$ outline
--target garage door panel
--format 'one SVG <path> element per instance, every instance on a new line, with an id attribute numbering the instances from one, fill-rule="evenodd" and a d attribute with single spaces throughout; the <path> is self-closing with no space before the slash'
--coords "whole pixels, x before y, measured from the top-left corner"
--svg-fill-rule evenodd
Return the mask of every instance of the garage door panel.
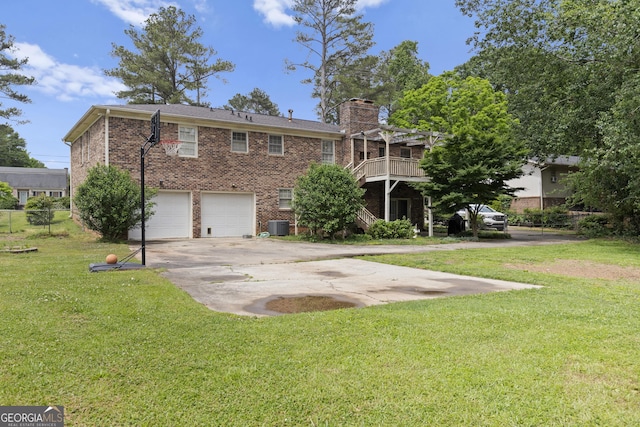
<path id="1" fill-rule="evenodd" d="M 152 200 L 155 204 L 153 209 L 155 213 L 146 223 L 145 239 L 151 239 L 176 238 L 189 238 L 191 225 L 191 201 L 190 194 L 185 192 L 159 192 Z M 129 232 L 129 239 L 141 240 L 141 228 L 136 228 Z"/>
<path id="2" fill-rule="evenodd" d="M 253 194 L 240 193 L 215 193 L 215 194 L 202 194 L 202 230 L 201 237 L 235 237 L 254 234 L 254 198 Z"/>

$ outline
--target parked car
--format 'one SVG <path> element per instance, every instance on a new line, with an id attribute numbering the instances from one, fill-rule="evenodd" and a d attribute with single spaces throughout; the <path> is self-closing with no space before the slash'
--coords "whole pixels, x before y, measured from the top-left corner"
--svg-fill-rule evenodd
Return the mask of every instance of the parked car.
<path id="1" fill-rule="evenodd" d="M 491 228 L 497 229 L 499 231 L 503 231 L 507 223 L 507 216 L 500 212 L 496 211 L 490 207 L 485 205 L 481 205 L 478 212 L 478 216 L 482 218 L 484 223 L 486 227 Z M 458 211 L 459 216 L 460 215 L 468 222 L 467 214 L 467 210 L 465 209 Z M 470 208 L 475 210 L 477 205 L 470 205 Z"/>

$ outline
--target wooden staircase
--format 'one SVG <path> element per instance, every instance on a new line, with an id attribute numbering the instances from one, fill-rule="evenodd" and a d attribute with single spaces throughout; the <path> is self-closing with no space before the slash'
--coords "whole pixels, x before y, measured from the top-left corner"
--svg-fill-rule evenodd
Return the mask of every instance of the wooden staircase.
<path id="1" fill-rule="evenodd" d="M 376 221 L 379 219 L 368 210 L 364 207 L 362 207 L 357 214 L 356 220 L 356 224 L 365 231 Z"/>

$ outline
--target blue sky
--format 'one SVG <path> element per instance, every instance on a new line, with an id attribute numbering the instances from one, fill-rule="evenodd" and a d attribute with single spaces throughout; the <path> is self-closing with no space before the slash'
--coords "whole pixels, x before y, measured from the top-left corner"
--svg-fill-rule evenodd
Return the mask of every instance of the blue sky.
<path id="1" fill-rule="evenodd" d="M 284 60 L 303 61 L 306 51 L 293 42 L 296 29 L 287 6 L 292 0 L 182 0 L 170 2 L 159 0 L 12 0 L 3 2 L 1 23 L 6 26 L 6 33 L 15 37 L 16 57 L 29 57 L 29 65 L 23 70 L 37 79 L 37 86 L 18 88 L 32 99 L 32 103 L 20 105 L 3 100 L 3 106 L 19 106 L 28 124 L 11 124 L 26 142 L 29 154 L 51 168 L 69 167 L 69 148 L 61 142 L 63 137 L 92 105 L 124 103 L 112 94 L 122 88 L 118 80 L 104 76 L 103 70 L 118 67 L 117 59 L 110 56 L 113 43 L 132 49 L 130 39 L 123 32 L 131 25 L 140 27 L 146 18 L 163 6 L 175 5 L 196 18 L 197 24 L 205 32 L 201 43 L 213 47 L 218 53 L 217 57 L 235 63 L 235 71 L 220 75 L 227 82 L 213 78 L 209 80 L 208 102 L 213 106 L 222 106 L 237 93 L 247 94 L 256 87 L 264 90 L 283 112 L 293 108 L 295 117 L 316 120 L 314 110 L 317 100 L 310 98 L 311 86 L 299 83 L 309 75 L 303 71 L 287 74 L 284 70 Z M 365 21 L 373 23 L 375 45 L 369 53 L 373 54 L 392 48 L 405 40 L 417 40 L 421 59 L 430 63 L 431 73 L 437 75 L 465 62 L 470 56 L 470 47 L 464 42 L 474 33 L 473 21 L 454 7 L 454 0 L 360 0 L 359 5 Z"/>

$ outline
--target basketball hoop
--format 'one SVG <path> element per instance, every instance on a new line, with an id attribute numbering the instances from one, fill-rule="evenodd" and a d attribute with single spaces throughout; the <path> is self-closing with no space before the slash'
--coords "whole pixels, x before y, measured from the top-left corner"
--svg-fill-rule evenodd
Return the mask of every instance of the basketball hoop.
<path id="1" fill-rule="evenodd" d="M 168 156 L 174 156 L 178 155 L 179 150 L 182 144 L 180 141 L 176 140 L 162 140 L 159 142 L 160 146 L 164 148 L 165 152 Z"/>

